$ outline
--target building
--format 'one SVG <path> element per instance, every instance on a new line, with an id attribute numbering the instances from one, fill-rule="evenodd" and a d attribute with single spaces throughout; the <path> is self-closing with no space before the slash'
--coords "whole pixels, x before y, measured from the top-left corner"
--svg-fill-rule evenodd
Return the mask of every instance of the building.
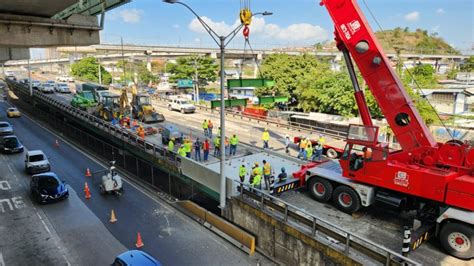
<path id="1" fill-rule="evenodd" d="M 423 94 L 426 99 L 430 102 L 439 114 L 452 115 L 456 114 L 457 115 L 467 114 L 474 111 L 472 103 L 474 94 L 471 89 L 459 88 L 450 88 L 448 89 L 422 89 Z"/>
<path id="2" fill-rule="evenodd" d="M 233 88 L 229 88 L 229 93 L 231 97 L 242 98 L 252 98 L 254 97 L 254 93 L 255 87 L 231 87 Z"/>

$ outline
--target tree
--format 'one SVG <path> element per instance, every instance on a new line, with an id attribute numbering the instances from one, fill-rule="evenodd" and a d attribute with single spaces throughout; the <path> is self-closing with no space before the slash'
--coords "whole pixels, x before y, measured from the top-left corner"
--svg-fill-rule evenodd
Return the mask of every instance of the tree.
<path id="1" fill-rule="evenodd" d="M 474 71 L 474 56 L 470 56 L 469 58 L 465 60 L 461 67 L 460 66 L 461 71 L 466 72 L 470 72 Z"/>
<path id="2" fill-rule="evenodd" d="M 77 78 L 82 80 L 95 82 L 99 82 L 99 65 L 97 60 L 93 57 L 86 57 L 75 63 L 71 67 L 71 74 Z M 110 73 L 103 68 L 105 67 L 100 66 L 102 83 L 105 84 L 110 84 L 112 80 L 112 77 Z"/>
<path id="3" fill-rule="evenodd" d="M 330 70 L 329 64 L 310 55 L 305 54 L 300 56 L 291 56 L 284 54 L 274 54 L 265 58 L 261 66 L 262 76 L 266 79 L 275 80 L 275 86 L 270 90 L 266 88 L 260 88 L 255 92 L 259 96 L 272 94 L 298 98 L 298 96 L 295 92 L 299 84 L 301 84 L 302 79 L 312 76 L 317 76 Z"/>
<path id="4" fill-rule="evenodd" d="M 437 82 L 436 78 L 434 74 L 434 68 L 430 65 L 425 64 L 421 64 L 416 66 L 410 70 L 405 70 L 403 77 L 404 84 L 417 84 L 422 88 L 433 88 L 437 86 Z"/>
<path id="5" fill-rule="evenodd" d="M 170 80 L 172 82 L 176 82 L 180 79 L 195 79 L 196 67 L 198 74 L 198 86 L 204 86 L 208 84 L 208 82 L 212 82 L 216 81 L 218 76 L 217 73 L 219 66 L 216 64 L 215 59 L 208 57 L 198 57 L 194 56 L 192 57 L 185 57 L 177 59 L 176 64 L 172 63 L 168 63 L 166 66 L 167 72 L 171 73 Z"/>
<path id="6" fill-rule="evenodd" d="M 125 81 L 130 81 L 135 80 L 135 74 L 136 72 L 137 83 L 143 83 L 147 84 L 151 81 L 152 82 L 156 82 L 158 78 L 154 75 L 147 69 L 146 62 L 136 61 L 130 62 L 121 60 L 117 62 L 117 67 L 122 69 L 125 64 Z"/>

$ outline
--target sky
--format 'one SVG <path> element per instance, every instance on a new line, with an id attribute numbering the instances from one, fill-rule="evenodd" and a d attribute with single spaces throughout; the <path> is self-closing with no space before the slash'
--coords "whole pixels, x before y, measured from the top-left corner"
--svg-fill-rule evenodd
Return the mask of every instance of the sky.
<path id="1" fill-rule="evenodd" d="M 105 14 L 105 28 L 101 33 L 101 43 L 120 43 L 121 36 L 126 44 L 164 45 L 172 45 L 202 47 L 215 47 L 215 43 L 202 27 L 193 14 L 182 5 L 165 3 L 159 0 L 134 0 Z M 413 30 L 417 28 L 427 30 L 431 33 L 436 32 L 450 44 L 460 50 L 474 49 L 474 0 L 357 0 L 374 30 L 380 30 L 371 16 L 365 4 L 366 3 L 383 29 L 391 29 L 397 27 L 408 27 Z M 319 0 L 252 0 L 251 9 L 253 13 L 268 11 L 273 12 L 273 16 L 255 17 L 250 28 L 250 42 L 254 48 L 263 48 L 295 46 L 304 46 L 333 39 L 333 24 L 325 8 L 319 5 Z M 181 0 L 192 7 L 218 34 L 228 34 L 238 23 L 238 16 L 241 0 Z M 244 43 L 241 33 L 230 44 L 230 48 L 243 48 Z"/>

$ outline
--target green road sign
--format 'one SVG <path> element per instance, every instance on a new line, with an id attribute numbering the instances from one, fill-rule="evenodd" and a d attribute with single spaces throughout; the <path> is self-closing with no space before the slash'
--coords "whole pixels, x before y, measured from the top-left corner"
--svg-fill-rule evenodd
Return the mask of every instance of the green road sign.
<path id="1" fill-rule="evenodd" d="M 285 103 L 289 101 L 288 97 L 284 96 L 265 96 L 263 97 L 258 97 L 259 103 L 260 104 L 270 104 L 275 102 L 278 103 Z"/>
<path id="2" fill-rule="evenodd" d="M 177 84 L 178 88 L 193 88 L 193 80 L 185 79 L 180 79 Z"/>
<path id="3" fill-rule="evenodd" d="M 268 87 L 266 88 L 272 87 L 275 85 L 275 81 L 271 80 L 263 79 L 229 79 L 228 78 L 227 83 L 228 88 L 241 87 Z"/>
<path id="4" fill-rule="evenodd" d="M 245 106 L 246 108 L 248 99 L 244 98 L 246 99 L 237 99 L 225 100 L 225 107 Z M 211 102 L 211 108 L 213 108 L 220 107 L 221 105 L 220 100 L 214 100 L 212 101 Z"/>

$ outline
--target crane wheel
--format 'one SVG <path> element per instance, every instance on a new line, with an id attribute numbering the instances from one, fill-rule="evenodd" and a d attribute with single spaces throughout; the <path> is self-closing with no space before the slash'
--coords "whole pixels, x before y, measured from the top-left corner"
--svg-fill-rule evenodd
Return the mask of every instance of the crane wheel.
<path id="1" fill-rule="evenodd" d="M 466 224 L 457 222 L 446 222 L 442 227 L 439 235 L 439 239 L 442 246 L 449 254 L 460 259 L 470 259 L 474 258 L 474 228 Z"/>
<path id="2" fill-rule="evenodd" d="M 315 177 L 311 179 L 310 180 L 308 184 L 308 188 L 310 191 L 312 197 L 318 201 L 322 202 L 326 202 L 330 200 L 333 192 L 333 186 L 329 181 L 319 177 Z"/>
<path id="3" fill-rule="evenodd" d="M 334 190 L 333 195 L 333 200 L 337 207 L 339 209 L 346 213 L 351 214 L 358 211 L 360 209 L 361 205 L 360 199 L 358 195 L 355 190 L 347 186 L 343 185 L 341 185 Z"/>
<path id="4" fill-rule="evenodd" d="M 335 159 L 339 157 L 339 156 L 338 152 L 334 149 L 333 148 L 329 148 L 328 150 L 327 148 L 326 155 L 327 157 L 331 159 Z"/>

